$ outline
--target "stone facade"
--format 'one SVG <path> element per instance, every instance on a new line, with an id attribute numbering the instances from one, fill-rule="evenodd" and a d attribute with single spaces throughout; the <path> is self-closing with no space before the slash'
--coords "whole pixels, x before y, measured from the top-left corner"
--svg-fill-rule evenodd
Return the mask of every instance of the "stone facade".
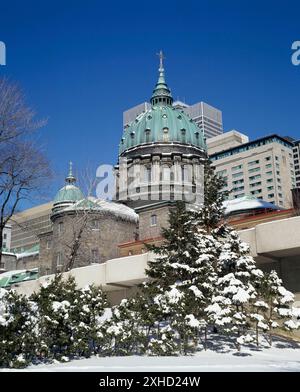
<path id="1" fill-rule="evenodd" d="M 52 231 L 40 235 L 40 275 L 63 271 L 66 267 L 71 256 L 72 251 L 76 252 L 72 268 L 80 267 L 96 263 L 102 263 L 109 259 L 113 259 L 119 257 L 118 246 L 119 243 L 134 240 L 136 233 L 136 223 L 130 220 L 126 220 L 109 213 L 99 211 L 95 212 L 69 211 L 65 213 L 62 210 L 61 214 L 55 216 L 53 220 Z M 75 250 L 77 242 L 75 238 L 79 238 L 77 251 Z"/>
<path id="2" fill-rule="evenodd" d="M 165 204 L 154 206 L 153 204 L 150 208 L 145 207 L 138 210 L 139 216 L 139 240 L 143 241 L 144 240 L 157 238 L 161 236 L 161 229 L 167 227 L 168 227 L 168 222 L 170 206 L 170 203 L 163 203 Z"/>

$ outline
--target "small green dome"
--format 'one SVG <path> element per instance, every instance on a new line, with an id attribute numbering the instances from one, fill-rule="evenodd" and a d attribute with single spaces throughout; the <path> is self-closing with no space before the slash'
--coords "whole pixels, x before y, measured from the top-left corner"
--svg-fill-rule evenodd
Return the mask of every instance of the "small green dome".
<path id="1" fill-rule="evenodd" d="M 73 175 L 72 170 L 72 162 L 70 162 L 69 174 L 68 175 L 65 179 L 66 183 L 64 187 L 59 190 L 54 199 L 52 212 L 54 213 L 55 212 L 62 209 L 67 207 L 85 198 L 81 190 L 75 185 L 76 181 L 76 179 Z"/>
<path id="2" fill-rule="evenodd" d="M 164 106 L 156 105 L 146 112 L 139 115 L 125 130 L 122 137 L 119 149 L 119 153 L 121 154 L 125 151 L 134 147 L 145 143 L 172 142 L 177 142 L 185 144 L 190 144 L 206 150 L 206 146 L 203 134 L 195 122 L 186 114 L 182 111 L 168 105 Z"/>
<path id="3" fill-rule="evenodd" d="M 79 188 L 74 185 L 70 184 L 68 184 L 59 190 L 54 199 L 54 204 L 65 202 L 75 203 L 76 202 L 85 198 L 82 192 Z"/>

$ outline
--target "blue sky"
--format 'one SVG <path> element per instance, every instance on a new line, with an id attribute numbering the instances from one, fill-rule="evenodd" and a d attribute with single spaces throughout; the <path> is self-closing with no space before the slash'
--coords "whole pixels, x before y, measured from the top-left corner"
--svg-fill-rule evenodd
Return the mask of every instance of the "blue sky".
<path id="1" fill-rule="evenodd" d="M 291 64 L 292 42 L 300 39 L 299 19 L 300 5 L 295 1 L 184 1 L 75 1 L 33 1 L 0 0 L 0 40 L 5 42 L 7 49 L 7 66 L 0 66 L 0 74 L 19 82 L 26 92 L 28 102 L 42 118 L 48 118 L 48 123 L 41 133 L 40 140 L 52 163 L 56 174 L 53 182 L 49 188 L 49 199 L 62 184 L 68 161 L 72 159 L 77 170 L 103 163 L 116 163 L 118 146 L 122 131 L 122 112 L 128 108 L 149 99 L 157 77 L 158 58 L 154 55 L 162 48 L 166 56 L 165 64 L 167 80 L 174 97 L 192 103 L 202 100 L 222 110 L 225 131 L 234 128 L 249 135 L 252 139 L 274 132 L 299 138 L 300 67 Z"/>

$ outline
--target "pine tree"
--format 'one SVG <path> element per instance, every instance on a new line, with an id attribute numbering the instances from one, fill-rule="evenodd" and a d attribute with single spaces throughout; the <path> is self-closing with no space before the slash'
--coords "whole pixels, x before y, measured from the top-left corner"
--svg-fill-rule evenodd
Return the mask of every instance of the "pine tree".
<path id="1" fill-rule="evenodd" d="M 218 234 L 220 231 L 220 225 L 223 220 L 224 216 L 224 208 L 223 204 L 224 200 L 228 197 L 228 191 L 223 190 L 226 183 L 224 179 L 216 174 L 215 175 L 214 169 L 209 160 L 210 159 L 206 159 L 204 163 L 204 197 L 203 204 L 200 209 L 198 213 L 197 218 L 198 224 L 204 228 L 205 232 L 209 234 L 213 230 L 217 230 Z"/>
<path id="2" fill-rule="evenodd" d="M 75 290 L 70 313 L 71 325 L 72 323 L 71 349 L 72 355 L 81 357 L 83 356 L 88 357 L 95 353 L 99 354 L 105 344 L 101 326 L 101 317 L 103 316 L 104 312 L 108 305 L 106 297 L 100 288 L 92 285 L 84 288 Z"/>
<path id="3" fill-rule="evenodd" d="M 300 323 L 297 319 L 300 315 L 299 309 L 293 307 L 294 295 L 282 286 L 282 281 L 277 275 L 276 271 L 272 271 L 264 275 L 260 282 L 258 292 L 261 299 L 256 306 L 259 307 L 260 317 L 263 318 L 264 326 L 263 330 L 268 333 L 270 346 L 272 343 L 272 334 L 276 329 L 280 329 L 288 331 L 292 331 L 300 328 Z"/>
<path id="4" fill-rule="evenodd" d="M 0 288 L 0 367 L 11 367 L 18 368 L 26 366 L 35 359 L 38 339 L 38 332 L 37 328 L 38 316 L 36 307 L 24 295 L 20 295 L 13 291 L 7 291 Z"/>
<path id="5" fill-rule="evenodd" d="M 145 335 L 142 327 L 143 325 L 140 312 L 138 310 L 136 299 L 133 298 L 129 299 L 123 299 L 119 305 L 113 306 L 111 310 L 112 312 L 111 316 L 102 326 L 102 332 L 104 336 L 106 336 L 109 341 L 107 348 L 106 354 L 111 355 L 133 355 L 142 352 L 145 345 Z"/>
<path id="6" fill-rule="evenodd" d="M 147 274 L 151 279 L 142 286 L 142 300 L 140 306 L 144 319 L 148 324 L 148 336 L 152 338 L 152 347 L 158 346 L 153 342 L 162 341 L 162 336 L 170 338 L 164 352 L 170 353 L 171 347 L 175 346 L 177 341 L 181 352 L 185 354 L 192 349 L 191 339 L 194 343 L 194 348 L 198 346 L 197 338 L 201 336 L 201 330 L 205 336 L 205 347 L 208 324 L 208 315 L 204 310 L 211 300 L 213 293 L 216 276 L 214 269 L 220 246 L 217 240 L 210 234 L 206 233 L 200 213 L 187 207 L 183 202 L 178 202 L 174 209 L 170 211 L 168 228 L 163 229 L 162 234 L 165 241 L 161 247 L 150 246 L 150 249 L 157 255 L 156 259 L 149 263 Z M 160 329 L 167 326 L 171 328 L 166 336 Z M 170 342 L 171 337 L 176 341 Z"/>
<path id="7" fill-rule="evenodd" d="M 39 353 L 41 358 L 65 360 L 72 354 L 71 350 L 72 340 L 72 321 L 70 316 L 72 309 L 72 304 L 76 287 L 74 278 L 70 277 L 66 280 L 63 280 L 62 275 L 57 274 L 51 282 L 43 285 L 38 293 L 32 296 L 32 301 L 36 302 L 39 310 L 40 319 L 39 324 L 41 337 Z"/>

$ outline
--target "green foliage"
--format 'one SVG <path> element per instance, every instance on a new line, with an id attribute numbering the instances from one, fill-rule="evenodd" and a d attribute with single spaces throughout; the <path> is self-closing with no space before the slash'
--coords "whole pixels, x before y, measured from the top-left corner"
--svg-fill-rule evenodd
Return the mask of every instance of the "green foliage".
<path id="1" fill-rule="evenodd" d="M 21 368 L 27 366 L 30 362 L 34 360 L 36 353 L 38 337 L 36 310 L 36 306 L 28 300 L 25 296 L 17 294 L 13 291 L 0 290 L 0 367 L 10 367 Z"/>

